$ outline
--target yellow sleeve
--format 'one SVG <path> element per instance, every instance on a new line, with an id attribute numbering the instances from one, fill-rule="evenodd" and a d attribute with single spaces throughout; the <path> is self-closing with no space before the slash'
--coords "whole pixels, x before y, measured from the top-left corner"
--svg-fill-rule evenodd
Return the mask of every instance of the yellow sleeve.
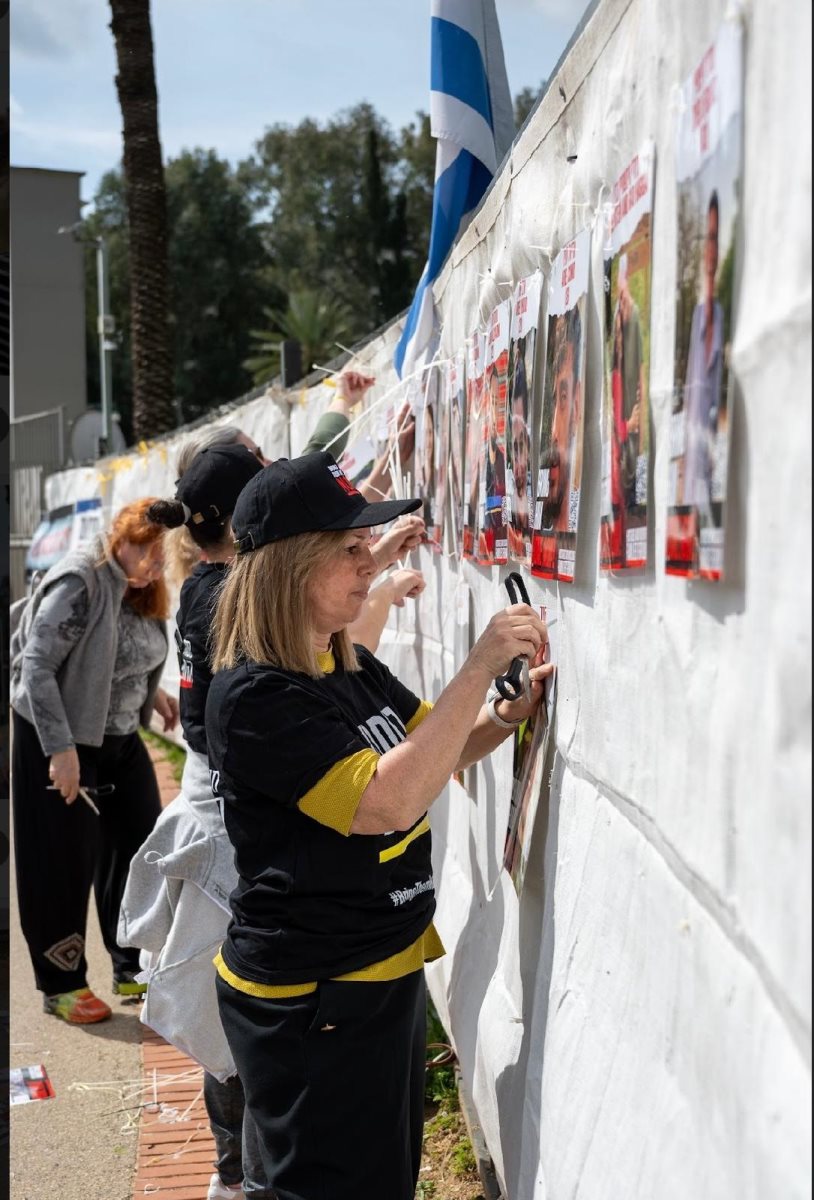
<path id="1" fill-rule="evenodd" d="M 366 749 L 355 753 L 335 764 L 297 803 L 301 812 L 344 836 L 348 836 L 362 795 L 377 769 L 379 755 L 372 750 Z M 407 734 L 411 733 L 432 710 L 432 704 L 422 700 L 417 710 L 406 726 Z"/>
<path id="2" fill-rule="evenodd" d="M 432 702 L 422 700 L 414 715 L 406 725 L 408 736 L 422 722 L 433 708 Z"/>
<path id="3" fill-rule="evenodd" d="M 373 750 L 367 749 L 357 752 L 335 764 L 298 802 L 298 808 L 306 815 L 343 835 L 348 836 L 361 797 L 377 768 L 379 757 Z"/>

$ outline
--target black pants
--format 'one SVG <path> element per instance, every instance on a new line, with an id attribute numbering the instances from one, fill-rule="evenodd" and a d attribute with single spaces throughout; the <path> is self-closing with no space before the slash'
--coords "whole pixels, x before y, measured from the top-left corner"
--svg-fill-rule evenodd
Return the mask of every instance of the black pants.
<path id="1" fill-rule="evenodd" d="M 139 970 L 139 951 L 120 948 L 116 941 L 118 918 L 130 861 L 153 828 L 162 806 L 151 760 L 138 734 L 105 737 L 101 748 L 78 747 L 82 785 L 93 787 L 113 783 L 116 791 L 95 801 L 101 816 L 97 816 L 80 797 L 68 806 L 58 792 L 47 790 L 49 758 L 43 754 L 34 726 L 13 712 L 12 791 L 17 888 L 22 929 L 29 948 L 37 987 L 48 996 L 87 987 L 85 936 L 89 894 L 93 885 L 103 940 L 112 960 L 114 974 Z"/>
<path id="2" fill-rule="evenodd" d="M 245 995 L 218 977 L 217 986 L 221 1018 L 244 1087 L 247 1104 L 256 1127 L 268 1190 L 251 1194 L 261 1200 L 413 1200 L 420 1167 L 423 1130 L 426 1041 L 426 996 L 423 970 L 391 982 L 321 982 L 316 993 L 295 999 L 271 1000 Z"/>
<path id="3" fill-rule="evenodd" d="M 238 1074 L 221 1083 L 208 1072 L 204 1071 L 204 1100 L 215 1144 L 216 1154 L 215 1164 L 220 1180 L 228 1186 L 242 1185 L 247 1200 L 264 1194 L 262 1163 L 253 1122 L 245 1105 L 243 1088 Z"/>

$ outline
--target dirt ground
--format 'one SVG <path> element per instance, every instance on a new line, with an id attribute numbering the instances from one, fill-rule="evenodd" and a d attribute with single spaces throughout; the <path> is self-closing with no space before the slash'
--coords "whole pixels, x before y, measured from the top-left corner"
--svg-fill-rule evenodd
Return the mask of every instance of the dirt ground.
<path id="1" fill-rule="evenodd" d="M 428 1106 L 425 1123 L 424 1152 L 416 1200 L 484 1200 L 476 1164 L 461 1110 L 449 1111 L 446 1106 Z"/>

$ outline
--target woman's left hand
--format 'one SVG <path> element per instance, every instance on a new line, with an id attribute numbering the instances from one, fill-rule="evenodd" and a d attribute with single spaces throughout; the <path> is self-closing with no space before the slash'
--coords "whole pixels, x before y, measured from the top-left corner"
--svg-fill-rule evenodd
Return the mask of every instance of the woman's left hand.
<path id="1" fill-rule="evenodd" d="M 527 700 L 525 696 L 515 701 L 508 701 L 504 699 L 499 699 L 495 707 L 497 712 L 504 720 L 512 722 L 520 722 L 532 713 L 538 706 L 543 695 L 545 679 L 552 675 L 555 670 L 555 665 L 551 663 L 546 663 L 542 660 L 548 652 L 548 645 L 546 641 L 539 649 L 534 659 L 529 665 L 529 676 L 531 691 L 531 699 Z"/>
<path id="2" fill-rule="evenodd" d="M 159 688 L 156 694 L 154 705 L 155 710 L 163 720 L 164 724 L 164 732 L 168 732 L 175 728 L 179 720 L 179 705 L 177 700 L 161 688 Z"/>

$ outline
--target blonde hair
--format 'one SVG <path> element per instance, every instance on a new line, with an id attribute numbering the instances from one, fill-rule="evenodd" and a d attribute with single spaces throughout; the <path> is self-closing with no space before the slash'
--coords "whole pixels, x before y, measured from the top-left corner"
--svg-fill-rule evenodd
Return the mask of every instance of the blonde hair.
<path id="1" fill-rule="evenodd" d="M 313 642 L 313 632 L 308 619 L 307 590 L 313 575 L 333 559 L 347 536 L 347 531 L 306 533 L 272 543 L 234 559 L 221 590 L 212 627 L 213 671 L 230 669 L 245 661 L 268 665 L 318 678 L 324 677 Z M 360 669 L 348 630 L 344 628 L 332 634 L 331 645 L 337 665 L 348 672 Z"/>

